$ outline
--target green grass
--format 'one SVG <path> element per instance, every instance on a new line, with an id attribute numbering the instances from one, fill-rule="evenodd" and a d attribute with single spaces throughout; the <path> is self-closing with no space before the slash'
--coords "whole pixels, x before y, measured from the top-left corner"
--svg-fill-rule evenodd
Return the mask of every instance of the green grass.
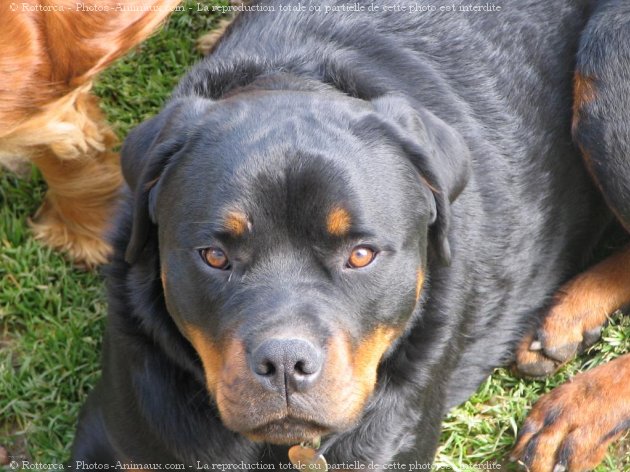
<path id="1" fill-rule="evenodd" d="M 42 199 L 46 187 L 35 170 L 22 179 L 0 170 L 0 441 L 13 455 L 22 455 L 46 463 L 58 463 L 67 459 L 79 408 L 99 374 L 99 354 L 106 310 L 101 278 L 96 274 L 77 271 L 58 254 L 42 247 L 32 239 L 26 225 L 26 217 L 34 213 Z M 542 381 L 517 380 L 506 369 L 499 369 L 468 402 L 453 411 L 445 421 L 437 465 L 457 471 L 470 470 L 470 466 L 486 461 L 504 463 L 514 440 L 516 430 L 537 398 L 579 371 L 630 351 L 630 319 L 619 317 L 605 330 L 604 340 L 552 378 Z M 102 98 L 102 106 L 122 138 L 132 127 L 153 114 L 160 108 L 187 67 L 200 58 L 193 47 L 195 39 L 216 25 L 218 18 L 192 11 L 175 13 L 166 28 L 103 74 L 95 89 Z M 598 472 L 630 470 L 627 442 L 613 448 Z"/>
<path id="2" fill-rule="evenodd" d="M 75 271 L 60 255 L 42 247 L 31 238 L 24 221 L 37 207 L 44 193 L 42 182 L 34 172 L 30 179 L 20 180 L 5 173 L 0 176 L 0 417 L 0 437 L 9 437 L 9 445 L 17 443 L 21 452 L 25 442 L 32 457 L 41 457 L 47 460 L 61 459 L 72 437 L 72 428 L 79 404 L 97 377 L 98 351 L 105 308 L 100 280 L 94 275 Z"/>
<path id="3" fill-rule="evenodd" d="M 38 172 L 34 169 L 27 178 L 21 179 L 0 169 L 0 441 L 13 455 L 29 457 L 45 463 L 60 463 L 68 458 L 79 408 L 100 374 L 99 369 L 100 343 L 103 331 L 106 306 L 102 281 L 97 274 L 77 271 L 60 255 L 45 248 L 31 238 L 25 219 L 35 212 L 43 198 L 45 186 Z M 124 137 L 130 128 L 157 112 L 187 68 L 202 57 L 195 50 L 194 43 L 197 38 L 214 27 L 220 17 L 197 12 L 193 11 L 176 12 L 163 30 L 104 73 L 94 89 L 102 99 L 102 107 L 120 136 Z"/>
<path id="4" fill-rule="evenodd" d="M 586 353 L 564 367 L 553 376 L 543 380 L 525 380 L 516 378 L 508 369 L 496 369 L 494 375 L 486 381 L 468 401 L 452 411 L 443 423 L 442 439 L 436 463 L 445 467 L 450 467 L 456 471 L 466 471 L 466 467 L 484 462 L 495 462 L 504 466 L 501 470 L 509 470 L 510 465 L 507 460 L 518 430 L 535 400 L 544 393 L 563 383 L 581 371 L 597 366 L 630 351 L 630 316 L 615 316 L 604 330 L 602 337 L 603 341 L 590 348 Z M 628 454 L 628 438 L 612 446 L 606 459 L 595 472 L 630 471 L 630 454 Z"/>

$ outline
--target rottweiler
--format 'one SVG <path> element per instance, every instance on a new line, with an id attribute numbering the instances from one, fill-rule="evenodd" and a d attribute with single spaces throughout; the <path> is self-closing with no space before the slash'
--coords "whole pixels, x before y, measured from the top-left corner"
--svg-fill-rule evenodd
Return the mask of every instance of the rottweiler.
<path id="1" fill-rule="evenodd" d="M 524 370 L 541 371 L 555 358 L 568 357 L 604 320 L 605 314 L 630 299 L 630 250 L 623 251 L 589 271 L 591 253 L 611 225 L 630 227 L 630 128 L 625 118 L 630 107 L 628 5 L 621 1 L 502 1 L 490 12 L 436 0 L 428 4 L 361 1 L 351 4 L 303 1 L 290 11 L 277 0 L 244 8 L 208 56 L 183 78 L 163 111 L 131 132 L 122 149 L 123 171 L 129 190 L 118 219 L 114 260 L 108 270 L 109 316 L 104 343 L 102 377 L 82 411 L 73 448 L 73 464 L 188 465 L 235 464 L 245 468 L 298 463 L 384 466 L 393 462 L 429 465 L 435 455 L 443 414 L 469 396 L 496 366 L 511 362 L 522 337 L 519 361 Z M 587 405 L 572 414 L 564 407 L 575 395 L 558 395 L 522 437 L 516 455 L 537 471 L 582 470 L 585 453 L 608 443 L 628 426 L 627 373 L 620 379 L 606 373 L 608 396 L 578 395 Z M 590 411 L 606 412 L 585 443 L 561 448 L 569 427 L 552 430 L 554 442 L 541 439 L 547 429 Z M 544 312 L 553 315 L 535 331 Z M 566 301 L 573 309 L 557 311 Z"/>

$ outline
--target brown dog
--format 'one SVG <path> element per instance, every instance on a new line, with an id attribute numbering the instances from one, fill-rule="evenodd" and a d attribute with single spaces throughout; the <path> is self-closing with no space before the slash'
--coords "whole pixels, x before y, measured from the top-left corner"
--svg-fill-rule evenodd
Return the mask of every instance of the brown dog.
<path id="1" fill-rule="evenodd" d="M 0 0 L 0 164 L 9 165 L 17 161 L 30 160 L 40 169 L 48 185 L 47 197 L 31 223 L 36 238 L 53 248 L 64 250 L 78 265 L 93 266 L 105 262 L 111 247 L 102 239 L 122 182 L 117 154 L 112 150 L 116 137 L 104 119 L 95 96 L 90 93 L 92 82 L 97 74 L 150 35 L 177 5 L 180 0 L 152 0 L 132 1 L 122 4 L 111 0 L 82 4 L 70 0 L 18 2 Z"/>

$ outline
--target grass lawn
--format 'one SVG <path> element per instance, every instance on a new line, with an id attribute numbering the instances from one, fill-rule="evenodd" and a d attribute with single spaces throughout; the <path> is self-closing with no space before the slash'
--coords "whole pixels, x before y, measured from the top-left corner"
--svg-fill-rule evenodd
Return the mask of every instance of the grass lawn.
<path id="1" fill-rule="evenodd" d="M 99 354 L 106 310 L 102 282 L 98 274 L 77 271 L 58 254 L 42 247 L 32 239 L 26 225 L 26 217 L 33 214 L 43 198 L 45 187 L 36 169 L 25 178 L 20 178 L 0 169 L 0 441 L 12 454 L 47 463 L 57 463 L 67 460 L 79 408 L 99 374 Z M 486 461 L 504 463 L 517 431 L 533 402 L 541 395 L 578 372 L 630 351 L 630 318 L 617 316 L 604 332 L 604 340 L 552 378 L 542 381 L 518 380 L 505 369 L 498 369 L 468 402 L 453 411 L 446 420 L 437 462 L 445 470 L 473 470 L 470 466 Z M 196 12 L 175 12 L 165 29 L 103 74 L 96 88 L 104 109 L 122 138 L 132 127 L 156 113 L 188 66 L 201 57 L 194 50 L 194 39 L 217 25 L 218 17 Z M 596 471 L 630 471 L 630 442 L 627 438 L 611 448 L 606 461 Z"/>

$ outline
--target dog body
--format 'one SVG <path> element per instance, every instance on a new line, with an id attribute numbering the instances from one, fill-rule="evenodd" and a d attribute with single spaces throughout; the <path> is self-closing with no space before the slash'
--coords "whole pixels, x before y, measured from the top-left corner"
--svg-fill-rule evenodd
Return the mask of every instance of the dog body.
<path id="1" fill-rule="evenodd" d="M 123 170 L 131 192 L 120 219 L 115 258 L 108 275 L 110 310 L 103 359 L 103 377 L 84 407 L 73 451 L 75 461 L 150 463 L 287 463 L 287 447 L 305 441 L 323 441 L 320 451 L 330 463 L 411 461 L 432 462 L 444 413 L 468 397 L 493 368 L 509 361 L 514 344 L 534 324 L 558 287 L 584 266 L 586 256 L 613 218 L 588 174 L 571 137 L 573 71 L 578 41 L 591 12 L 586 2 L 505 2 L 498 13 L 439 12 L 448 2 L 434 2 L 437 12 L 394 12 L 395 3 L 380 2 L 378 11 L 355 11 L 256 13 L 240 15 L 210 55 L 184 78 L 163 113 L 133 130 L 123 149 Z"/>

